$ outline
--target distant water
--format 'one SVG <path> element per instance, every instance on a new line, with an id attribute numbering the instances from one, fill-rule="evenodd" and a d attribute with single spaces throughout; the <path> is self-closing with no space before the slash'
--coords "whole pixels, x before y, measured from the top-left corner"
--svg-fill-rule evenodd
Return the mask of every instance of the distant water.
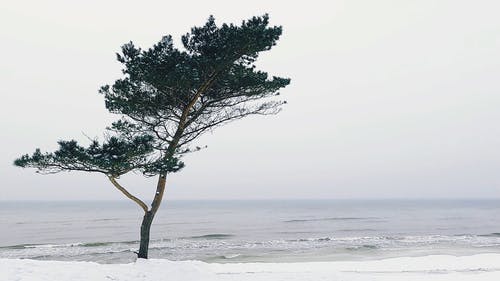
<path id="1" fill-rule="evenodd" d="M 248 201 L 170 201 L 166 200 L 155 219 L 152 229 L 150 257 L 174 260 L 200 260 L 210 262 L 243 262 L 258 261 L 267 262 L 361 260 L 406 256 L 419 256 L 433 254 L 467 255 L 482 253 L 500 253 L 500 200 L 388 200 Z M 0 258 L 24 258 L 48 260 L 80 260 L 113 263 L 129 262 L 135 260 L 134 251 L 138 249 L 139 228 L 142 215 L 138 206 L 128 202 L 9 202 L 0 202 Z"/>

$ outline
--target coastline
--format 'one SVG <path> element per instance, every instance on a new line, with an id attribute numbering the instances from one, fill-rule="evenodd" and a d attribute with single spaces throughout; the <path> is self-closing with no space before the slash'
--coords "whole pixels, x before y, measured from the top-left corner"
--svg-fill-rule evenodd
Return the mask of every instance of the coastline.
<path id="1" fill-rule="evenodd" d="M 208 281 L 249 280 L 271 281 L 288 280 L 325 280 L 340 281 L 351 280 L 355 281 L 376 280 L 420 280 L 441 281 L 462 280 L 487 281 L 500 280 L 500 254 L 479 254 L 468 256 L 434 255 L 418 257 L 406 257 L 364 261 L 301 262 L 295 263 L 233 263 L 225 264 L 196 261 L 172 261 L 160 259 L 142 260 L 126 264 L 100 264 L 93 262 L 44 261 L 23 259 L 0 259 L 0 280 L 11 281 L 38 281 L 51 280 L 55 281 L 104 280 L 128 281 L 151 280 L 159 281 L 164 280 Z"/>

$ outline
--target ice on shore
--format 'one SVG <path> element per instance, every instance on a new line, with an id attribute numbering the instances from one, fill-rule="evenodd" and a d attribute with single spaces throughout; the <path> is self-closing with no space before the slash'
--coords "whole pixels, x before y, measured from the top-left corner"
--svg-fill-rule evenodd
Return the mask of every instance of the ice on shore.
<path id="1" fill-rule="evenodd" d="M 323 280 L 338 281 L 363 281 L 367 280 L 402 281 L 408 280 L 447 281 L 457 280 L 492 281 L 500 280 L 500 254 L 480 254 L 478 255 L 457 257 L 440 255 L 433 256 L 397 258 L 372 261 L 352 261 L 285 263 L 257 263 L 215 264 L 196 261 L 172 261 L 156 259 L 148 260 L 139 260 L 135 263 L 125 264 L 101 264 L 90 262 L 71 262 L 10 259 L 0 259 L 0 281 L 81 281 L 85 280 L 100 281 L 163 281 L 209 281 L 226 280 L 243 281 L 251 280 L 262 281 L 298 280 L 305 281 L 319 281 Z"/>

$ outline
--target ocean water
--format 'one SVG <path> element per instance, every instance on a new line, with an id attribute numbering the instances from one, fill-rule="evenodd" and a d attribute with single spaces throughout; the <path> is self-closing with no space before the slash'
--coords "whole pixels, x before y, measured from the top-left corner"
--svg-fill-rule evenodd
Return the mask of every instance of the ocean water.
<path id="1" fill-rule="evenodd" d="M 367 260 L 408 256 L 422 256 L 436 254 L 467 255 L 486 253 L 500 253 L 500 200 L 301 200 L 279 201 L 171 201 L 165 200 L 152 226 L 150 257 L 174 260 L 199 260 L 209 262 L 277 262 Z M 0 258 L 25 258 L 45 260 L 94 261 L 102 263 L 120 263 L 134 261 L 139 239 L 139 228 L 142 217 L 141 210 L 134 203 L 125 201 L 105 202 L 5 202 L 0 202 Z"/>

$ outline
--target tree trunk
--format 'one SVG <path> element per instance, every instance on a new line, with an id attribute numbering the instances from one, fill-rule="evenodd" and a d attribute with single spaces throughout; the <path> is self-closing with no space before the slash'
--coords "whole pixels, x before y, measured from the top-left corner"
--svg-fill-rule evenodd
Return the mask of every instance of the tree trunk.
<path id="1" fill-rule="evenodd" d="M 150 236 L 150 229 L 155 215 L 158 210 L 162 200 L 165 188 L 166 182 L 166 174 L 161 174 L 158 180 L 156 192 L 153 201 L 151 205 L 151 209 L 145 212 L 141 226 L 140 237 L 140 246 L 138 254 L 138 258 L 148 259 L 148 255 Z"/>
<path id="2" fill-rule="evenodd" d="M 141 226 L 140 235 L 140 246 L 138 254 L 138 258 L 148 259 L 148 253 L 150 237 L 150 230 L 154 216 L 154 215 L 151 211 L 147 211 L 144 215 Z"/>

